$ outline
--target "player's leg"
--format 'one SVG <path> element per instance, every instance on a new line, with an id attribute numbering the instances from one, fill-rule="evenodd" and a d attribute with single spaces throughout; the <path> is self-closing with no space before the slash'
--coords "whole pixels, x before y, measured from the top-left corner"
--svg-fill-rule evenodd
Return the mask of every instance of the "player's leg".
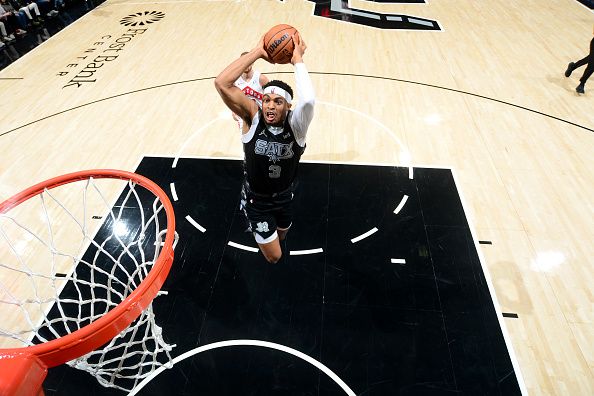
<path id="1" fill-rule="evenodd" d="M 281 241 L 285 240 L 286 236 L 287 232 L 288 233 L 290 226 L 289 224 L 289 228 L 284 228 L 277 227 L 277 231 L 280 241 Z"/>
<path id="2" fill-rule="evenodd" d="M 586 57 L 574 63 L 575 62 L 570 62 L 565 73 L 565 77 L 570 77 L 573 71 L 578 68 L 588 63 L 588 56 L 586 56 Z"/>
<path id="3" fill-rule="evenodd" d="M 594 72 L 594 39 L 591 40 L 590 47 L 590 53 L 587 58 L 587 66 L 581 78 L 580 79 L 580 83 L 576 90 L 579 93 L 584 93 L 584 88 L 586 82 Z"/>
<path id="4" fill-rule="evenodd" d="M 284 241 L 289 230 L 292 224 L 292 204 L 294 196 L 293 192 L 288 192 L 282 196 L 277 198 L 276 203 L 277 207 L 275 213 L 275 218 L 277 225 L 276 229 L 279 236 L 280 241 Z"/>
<path id="5" fill-rule="evenodd" d="M 275 238 L 271 242 L 265 243 L 257 243 L 262 253 L 265 258 L 269 263 L 274 264 L 278 262 L 282 256 L 282 250 L 280 244 L 278 234 L 277 236 L 275 232 Z"/>
<path id="6" fill-rule="evenodd" d="M 584 84 L 591 76 L 594 72 L 594 59 L 592 59 L 592 60 L 588 65 L 583 75 L 580 79 L 581 83 Z"/>
<path id="7" fill-rule="evenodd" d="M 284 240 L 291 225 L 292 211 L 292 202 L 293 194 L 289 193 L 285 196 L 276 198 L 272 200 L 273 206 L 276 208 L 272 211 L 268 211 L 265 216 L 262 217 L 260 222 L 252 226 L 256 240 L 266 260 L 271 263 L 277 263 L 282 256 L 282 248 L 280 242 Z M 267 229 L 265 232 L 258 231 L 258 227 Z M 270 230 L 275 230 L 269 237 Z M 261 223 L 266 219 L 266 224 Z M 273 217 L 269 214 L 273 212 Z"/>
<path id="8" fill-rule="evenodd" d="M 276 228 L 277 226 L 276 221 L 271 210 L 273 204 L 263 199 L 257 198 L 248 193 L 244 185 L 242 191 L 241 208 L 248 221 L 250 230 L 253 234 L 256 241 L 262 253 L 267 261 L 274 264 L 280 260 L 282 253 Z"/>
<path id="9" fill-rule="evenodd" d="M 583 94 L 585 93 L 585 84 L 589 77 L 593 74 L 594 70 L 594 61 L 590 62 L 585 70 L 583 75 L 580 79 L 580 83 L 576 88 L 576 92 Z"/>
<path id="10" fill-rule="evenodd" d="M 594 60 L 594 56 L 590 56 L 590 61 L 587 66 L 581 78 L 580 79 L 580 83 L 576 88 L 576 92 L 581 93 L 581 94 L 585 93 L 585 84 L 586 82 L 594 72 Z"/>
<path id="11" fill-rule="evenodd" d="M 569 77 L 573 71 L 574 70 L 582 66 L 587 65 L 591 67 L 592 62 L 592 58 L 594 55 L 594 39 L 592 39 L 590 45 L 590 51 L 589 55 L 578 61 L 574 63 L 575 62 L 570 62 L 566 71 L 565 74 L 566 77 Z M 582 80 L 581 78 L 580 81 Z"/>

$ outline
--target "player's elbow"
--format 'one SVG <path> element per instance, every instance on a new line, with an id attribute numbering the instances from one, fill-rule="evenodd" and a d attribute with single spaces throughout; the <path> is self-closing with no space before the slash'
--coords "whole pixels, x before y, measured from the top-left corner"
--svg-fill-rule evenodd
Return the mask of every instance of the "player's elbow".
<path id="1" fill-rule="evenodd" d="M 222 92 L 223 88 L 225 85 L 220 77 L 221 76 L 217 76 L 214 81 L 214 83 L 216 90 L 220 93 Z"/>
<path id="2" fill-rule="evenodd" d="M 313 114 L 315 105 L 315 98 L 313 97 L 305 100 L 303 104 L 304 110 L 309 113 Z"/>
<path id="3" fill-rule="evenodd" d="M 215 87 L 219 93 L 220 92 L 226 91 L 230 89 L 234 86 L 234 81 L 230 81 L 224 74 L 225 73 L 221 73 L 215 78 L 214 83 Z"/>

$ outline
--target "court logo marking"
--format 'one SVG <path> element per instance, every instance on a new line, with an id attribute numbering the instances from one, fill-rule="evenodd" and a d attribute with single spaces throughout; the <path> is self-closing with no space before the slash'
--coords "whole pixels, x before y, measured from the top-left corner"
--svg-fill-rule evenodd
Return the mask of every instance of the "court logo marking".
<path id="1" fill-rule="evenodd" d="M 159 21 L 165 17 L 164 13 L 160 11 L 145 11 L 129 15 L 125 17 L 120 20 L 120 24 L 127 26 L 142 26 L 153 23 Z"/>
<path id="2" fill-rule="evenodd" d="M 129 28 L 124 32 L 119 34 L 102 34 L 99 39 L 95 39 L 90 46 L 85 49 L 81 54 L 64 66 L 56 75 L 60 77 L 68 76 L 71 79 L 61 87 L 64 89 L 70 87 L 79 88 L 83 86 L 87 86 L 97 81 L 97 77 L 100 73 L 99 70 L 117 60 L 121 54 L 130 44 L 134 40 L 145 33 L 148 29 L 148 25 L 158 21 L 165 17 L 165 13 L 158 11 L 144 11 L 128 15 L 120 20 L 120 24 Z"/>

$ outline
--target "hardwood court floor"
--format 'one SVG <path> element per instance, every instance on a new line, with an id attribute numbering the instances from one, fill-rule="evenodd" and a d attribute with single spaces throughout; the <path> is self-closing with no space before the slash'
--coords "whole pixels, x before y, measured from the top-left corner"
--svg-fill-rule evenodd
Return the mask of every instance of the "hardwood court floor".
<path id="1" fill-rule="evenodd" d="M 255 1 L 108 1 L 0 72 L 0 199 L 4 199 L 34 183 L 62 173 L 90 168 L 135 169 L 143 155 L 241 158 L 241 148 L 233 121 L 213 88 L 213 78 L 238 54 L 252 47 L 270 25 L 289 22 L 301 31 L 309 46 L 305 58 L 317 95 L 316 115 L 310 131 L 304 160 L 354 162 L 451 168 L 456 173 L 470 224 L 479 238 L 493 243 L 479 246 L 494 286 L 500 312 L 516 313 L 519 318 L 504 318 L 528 394 L 592 395 L 594 388 L 593 266 L 594 126 L 594 81 L 580 97 L 574 91 L 580 71 L 569 78 L 562 77 L 568 61 L 584 57 L 592 35 L 593 13 L 573 0 L 509 2 L 497 0 L 486 2 L 465 1 L 404 4 L 351 0 L 352 9 L 414 16 L 439 22 L 442 31 L 384 30 L 354 23 L 354 16 L 339 20 L 313 15 L 315 3 L 307 0 Z M 293 82 L 291 67 L 260 62 L 255 65 L 261 72 Z M 135 13 L 148 11 L 163 18 L 141 28 L 126 26 Z M 107 56 L 89 65 L 98 56 Z"/>

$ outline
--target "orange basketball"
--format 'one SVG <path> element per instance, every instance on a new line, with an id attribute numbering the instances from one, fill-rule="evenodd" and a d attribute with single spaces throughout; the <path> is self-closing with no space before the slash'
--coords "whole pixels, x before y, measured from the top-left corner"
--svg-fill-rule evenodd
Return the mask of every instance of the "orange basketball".
<path id="1" fill-rule="evenodd" d="M 286 24 L 280 24 L 271 28 L 264 36 L 264 47 L 270 58 L 273 63 L 285 64 L 290 62 L 294 48 L 294 43 L 292 37 L 298 31 L 293 27 Z"/>

